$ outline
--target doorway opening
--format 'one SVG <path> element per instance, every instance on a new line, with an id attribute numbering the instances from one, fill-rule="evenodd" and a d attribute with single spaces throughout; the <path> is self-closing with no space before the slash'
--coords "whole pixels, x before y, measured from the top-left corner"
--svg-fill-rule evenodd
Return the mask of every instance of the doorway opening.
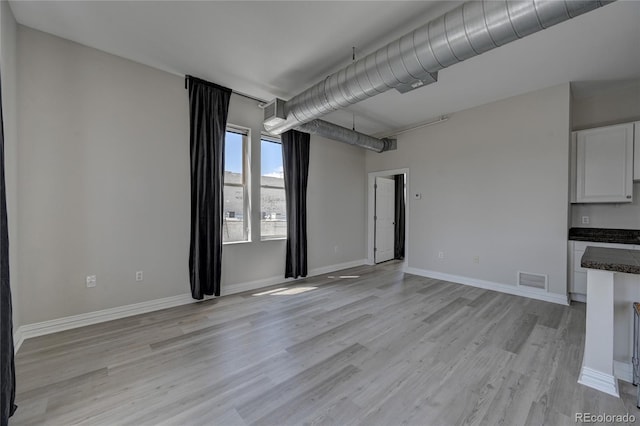
<path id="1" fill-rule="evenodd" d="M 368 239 L 368 264 L 375 264 L 395 260 L 407 261 L 408 212 L 407 203 L 408 169 L 400 169 L 369 173 L 368 210 L 368 222 L 369 226 Z"/>

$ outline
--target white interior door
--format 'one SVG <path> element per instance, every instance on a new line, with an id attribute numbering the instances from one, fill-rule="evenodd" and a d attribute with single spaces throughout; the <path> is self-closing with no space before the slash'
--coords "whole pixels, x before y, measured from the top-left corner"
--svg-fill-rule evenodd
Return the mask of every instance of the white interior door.
<path id="1" fill-rule="evenodd" d="M 376 177 L 375 196 L 375 244 L 374 253 L 375 263 L 378 263 L 390 260 L 394 258 L 394 243 L 395 225 L 394 221 L 395 207 L 395 183 L 393 179 L 381 177 Z"/>

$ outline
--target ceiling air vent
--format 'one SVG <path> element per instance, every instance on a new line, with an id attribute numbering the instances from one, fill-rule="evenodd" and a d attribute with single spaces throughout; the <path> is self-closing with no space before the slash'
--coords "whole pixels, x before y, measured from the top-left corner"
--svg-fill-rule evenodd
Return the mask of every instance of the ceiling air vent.
<path id="1" fill-rule="evenodd" d="M 545 291 L 547 290 L 547 275 L 541 274 L 530 273 L 519 271 L 518 274 L 518 286 Z"/>
<path id="2" fill-rule="evenodd" d="M 281 99 L 277 98 L 264 106 L 264 124 L 271 126 L 277 125 L 285 121 L 286 117 L 284 110 L 285 101 Z"/>

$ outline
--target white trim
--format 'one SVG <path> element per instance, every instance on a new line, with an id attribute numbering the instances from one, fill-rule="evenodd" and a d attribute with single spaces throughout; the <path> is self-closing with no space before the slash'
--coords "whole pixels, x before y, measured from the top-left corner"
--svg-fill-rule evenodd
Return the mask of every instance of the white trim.
<path id="1" fill-rule="evenodd" d="M 375 235 L 375 225 L 374 221 L 375 209 L 375 178 L 401 174 L 405 174 L 405 186 L 407 195 L 405 201 L 405 263 L 409 258 L 409 241 L 410 237 L 409 226 L 410 209 L 411 203 L 410 178 L 409 168 L 404 168 L 400 169 L 395 169 L 372 172 L 368 172 L 367 202 L 367 235 L 366 250 L 367 254 L 366 265 L 375 265 L 374 253 Z"/>
<path id="2" fill-rule="evenodd" d="M 566 295 L 555 294 L 529 290 L 525 288 L 488 281 L 467 277 L 454 275 L 430 270 L 426 270 L 410 267 L 406 267 L 404 270 L 405 273 L 452 282 L 495 291 L 554 303 L 564 305 L 569 305 L 568 300 Z"/>
<path id="3" fill-rule="evenodd" d="M 592 388 L 619 398 L 618 384 L 617 380 L 614 376 L 583 366 L 579 378 L 578 383 Z"/>
<path id="4" fill-rule="evenodd" d="M 572 301 L 574 301 L 578 302 L 585 303 L 587 302 L 587 298 L 586 295 L 578 293 L 570 293 L 570 297 Z"/>
<path id="5" fill-rule="evenodd" d="M 22 329 L 22 327 L 18 327 L 13 333 L 14 349 L 14 353 L 18 353 L 17 352 L 21 346 L 24 341 L 24 337 Z"/>
<path id="6" fill-rule="evenodd" d="M 241 126 L 230 123 L 226 123 L 225 132 L 231 132 L 242 136 L 242 184 L 231 184 L 231 186 L 243 187 L 243 225 L 244 239 L 240 241 L 223 242 L 223 246 L 232 243 L 248 243 L 252 242 L 251 198 L 251 169 L 250 165 L 252 138 L 252 129 L 249 127 Z"/>
<path id="7" fill-rule="evenodd" d="M 243 126 L 227 123 L 226 127 L 226 131 L 228 131 L 232 133 L 238 134 L 249 137 L 251 132 L 251 128 Z"/>
<path id="8" fill-rule="evenodd" d="M 16 353 L 25 339 L 31 338 L 103 322 L 178 306 L 201 302 L 192 298 L 190 293 L 128 305 L 91 312 L 20 326 L 14 333 L 14 349 Z M 221 292 L 222 296 L 253 290 L 276 284 L 297 281 L 293 279 L 286 280 L 282 276 L 278 276 L 249 282 L 225 285 Z M 309 271 L 308 277 L 314 276 L 363 265 L 367 262 L 364 258 L 357 260 L 313 269 Z M 215 297 L 205 296 L 204 301 Z"/>
<path id="9" fill-rule="evenodd" d="M 332 265 L 327 266 L 313 269 L 309 271 L 309 277 L 325 274 L 334 272 L 339 270 L 351 268 L 361 266 L 366 264 L 366 259 L 358 259 L 358 260 Z"/>
<path id="10" fill-rule="evenodd" d="M 293 279 L 291 278 L 286 279 L 281 276 L 267 278 L 244 283 L 228 284 L 223 287 L 221 294 L 223 296 L 240 293 L 242 292 L 255 290 L 282 283 L 294 282 L 304 278 Z M 367 261 L 364 259 L 357 260 L 313 269 L 309 270 L 306 278 L 333 272 L 344 269 L 365 265 Z"/>
<path id="11" fill-rule="evenodd" d="M 221 292 L 221 296 L 226 296 L 253 290 L 289 281 L 296 281 L 293 279 L 286 279 L 281 276 L 275 276 L 271 277 L 262 279 L 248 282 L 223 285 Z"/>
<path id="12" fill-rule="evenodd" d="M 30 338 L 54 333 L 107 321 L 159 310 L 196 302 L 189 293 L 175 296 L 112 308 L 65 317 L 31 324 L 27 324 L 19 327 L 18 333 L 23 340 Z"/>
<path id="13" fill-rule="evenodd" d="M 630 383 L 634 382 L 633 381 L 633 367 L 631 363 L 627 363 L 619 361 L 614 361 L 614 374 L 617 379 Z"/>
<path id="14" fill-rule="evenodd" d="M 260 137 L 261 141 L 264 140 L 268 142 L 276 143 L 278 144 L 282 144 L 282 142 L 281 135 L 270 135 L 268 132 L 264 131 L 266 132 L 261 132 Z"/>

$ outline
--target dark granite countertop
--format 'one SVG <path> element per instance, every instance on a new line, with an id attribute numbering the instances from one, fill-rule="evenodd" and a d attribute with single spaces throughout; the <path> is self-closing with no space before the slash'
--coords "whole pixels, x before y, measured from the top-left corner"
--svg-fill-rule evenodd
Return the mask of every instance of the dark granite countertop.
<path id="1" fill-rule="evenodd" d="M 596 247 L 588 246 L 585 251 L 580 263 L 583 268 L 595 269 L 634 274 L 640 274 L 640 250 L 636 250 Z"/>
<path id="2" fill-rule="evenodd" d="M 636 244 L 640 245 L 640 230 L 622 229 L 590 228 L 571 228 L 569 231 L 569 240 L 609 243 L 628 244 Z"/>

